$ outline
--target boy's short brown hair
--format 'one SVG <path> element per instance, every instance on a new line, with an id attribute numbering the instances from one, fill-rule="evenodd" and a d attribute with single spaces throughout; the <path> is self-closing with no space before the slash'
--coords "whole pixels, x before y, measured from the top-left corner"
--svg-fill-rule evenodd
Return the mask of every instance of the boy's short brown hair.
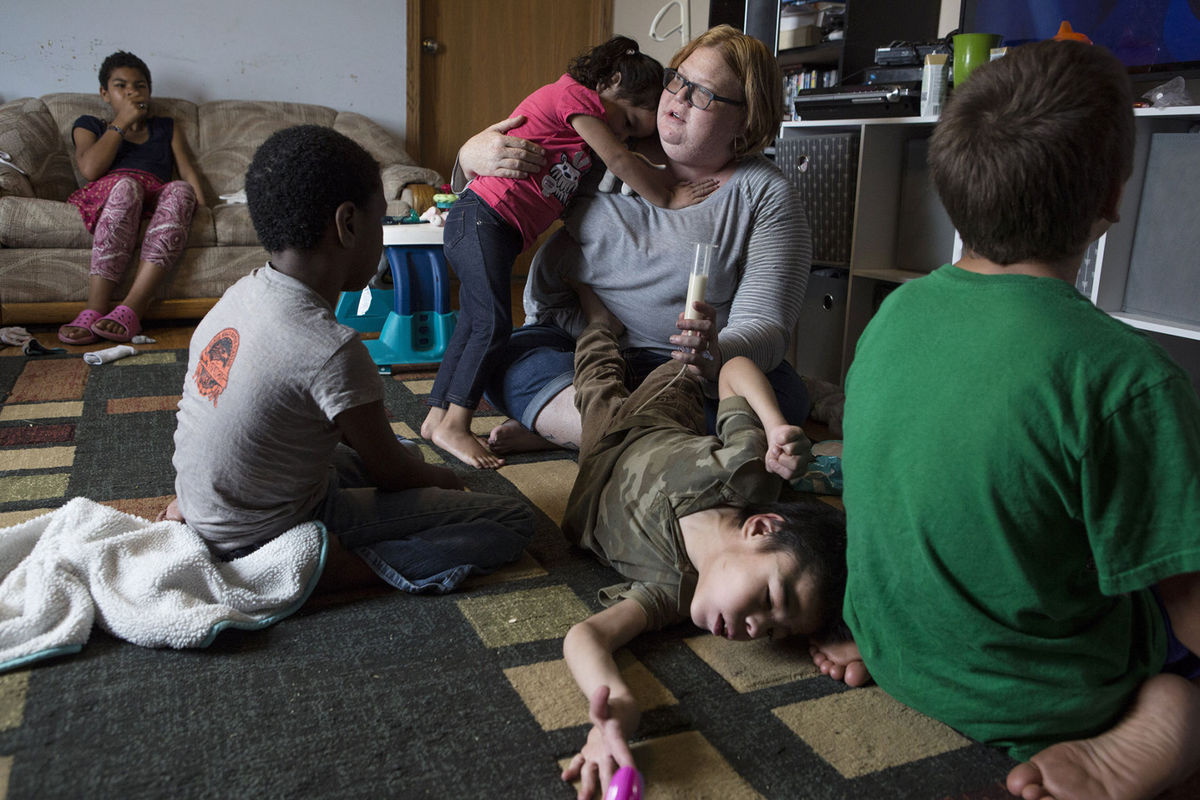
<path id="1" fill-rule="evenodd" d="M 1002 266 L 1026 260 L 1047 263 L 1083 254 L 1106 203 L 1131 174 L 1134 133 L 1131 85 L 1124 66 L 1104 48 L 1076 42 L 1046 41 L 1013 48 L 1007 55 L 972 72 L 970 80 L 955 90 L 930 141 L 929 162 L 936 189 L 967 250 Z"/>

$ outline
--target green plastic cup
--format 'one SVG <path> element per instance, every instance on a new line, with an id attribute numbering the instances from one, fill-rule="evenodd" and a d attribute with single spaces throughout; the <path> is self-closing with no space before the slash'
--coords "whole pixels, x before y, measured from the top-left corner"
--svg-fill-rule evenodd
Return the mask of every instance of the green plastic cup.
<path id="1" fill-rule="evenodd" d="M 979 33 L 969 33 L 953 35 L 953 85 L 957 87 L 963 84 L 974 69 L 990 60 L 990 53 L 991 49 L 998 46 L 1002 38 L 999 34 Z"/>

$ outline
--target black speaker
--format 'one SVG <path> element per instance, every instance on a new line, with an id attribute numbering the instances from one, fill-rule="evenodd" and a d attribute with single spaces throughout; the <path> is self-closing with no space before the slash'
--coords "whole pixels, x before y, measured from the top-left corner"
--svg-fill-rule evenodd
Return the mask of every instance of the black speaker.
<path id="1" fill-rule="evenodd" d="M 812 237 L 813 265 L 846 267 L 850 263 L 860 138 L 858 132 L 843 132 L 783 138 L 776 141 L 776 163 L 800 194 L 807 216 Z"/>

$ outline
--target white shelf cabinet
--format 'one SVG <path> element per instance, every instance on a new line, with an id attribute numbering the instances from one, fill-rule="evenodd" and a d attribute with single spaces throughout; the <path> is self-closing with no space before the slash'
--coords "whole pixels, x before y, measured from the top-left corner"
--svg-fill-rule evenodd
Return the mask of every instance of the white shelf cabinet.
<path id="1" fill-rule="evenodd" d="M 962 246 L 929 180 L 925 158 L 927 143 L 937 121 L 932 116 L 785 122 L 781 130 L 782 139 L 852 132 L 859 134 L 859 152 L 841 361 L 843 381 L 857 341 L 885 293 L 897 285 L 959 258 Z M 1187 133 L 1200 123 L 1200 105 L 1165 109 L 1136 109 L 1135 114 L 1137 136 L 1132 175 L 1125 187 L 1119 221 L 1092 249 L 1087 280 L 1080 280 L 1080 287 L 1098 307 L 1134 327 L 1151 332 L 1189 372 L 1200 387 L 1200 325 L 1145 312 L 1131 313 L 1125 310 L 1125 288 L 1129 276 L 1152 133 Z M 1200 252 L 1189 255 L 1196 282 L 1200 284 Z M 1200 206 L 1190 210 L 1194 228 L 1200 228 Z M 791 165 L 780 164 L 786 172 Z"/>

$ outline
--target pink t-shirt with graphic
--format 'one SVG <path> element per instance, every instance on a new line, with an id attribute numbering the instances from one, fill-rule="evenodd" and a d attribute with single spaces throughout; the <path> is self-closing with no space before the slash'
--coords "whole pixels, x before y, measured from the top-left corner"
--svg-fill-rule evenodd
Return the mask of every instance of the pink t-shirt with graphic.
<path id="1" fill-rule="evenodd" d="M 582 85 L 566 74 L 557 81 L 542 87 L 527 97 L 517 106 L 512 115 L 525 115 L 526 122 L 507 133 L 538 143 L 546 150 L 547 163 L 540 172 L 517 179 L 481 176 L 471 182 L 469 188 L 521 233 L 526 249 L 560 216 L 566 203 L 574 193 L 583 175 L 591 166 L 593 157 L 590 150 L 568 120 L 573 115 L 582 114 L 606 120 L 606 112 L 597 92 Z"/>

